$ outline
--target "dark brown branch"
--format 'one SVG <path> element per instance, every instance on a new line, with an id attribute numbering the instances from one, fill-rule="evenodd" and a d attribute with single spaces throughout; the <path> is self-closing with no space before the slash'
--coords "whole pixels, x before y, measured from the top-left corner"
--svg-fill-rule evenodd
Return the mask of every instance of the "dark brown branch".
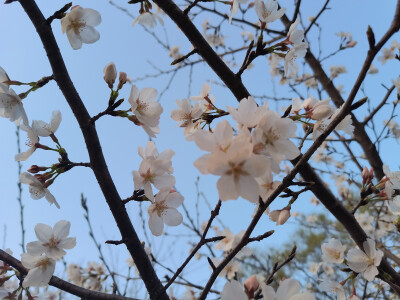
<path id="1" fill-rule="evenodd" d="M 198 53 L 198 50 L 196 49 L 194 49 L 187 54 L 181 57 L 174 60 L 171 64 L 172 65 L 178 64 L 179 63 L 190 57 L 192 55 Z"/>
<path id="2" fill-rule="evenodd" d="M 269 231 L 263 234 L 252 238 L 248 238 L 247 241 L 247 243 L 250 243 L 256 241 L 261 241 L 266 238 L 267 238 L 273 234 L 274 232 L 274 230 L 270 230 L 272 231 Z"/>
<path id="3" fill-rule="evenodd" d="M 93 171 L 113 216 L 128 250 L 130 253 L 149 293 L 151 299 L 169 300 L 168 296 L 165 292 L 161 283 L 156 274 L 131 222 L 125 207 L 122 202 L 108 169 L 102 150 L 96 129 L 83 103 L 70 78 L 51 28 L 44 17 L 34 0 L 19 0 L 20 3 L 32 22 L 42 42 L 50 63 L 53 72 L 54 78 L 68 103 L 78 122 L 84 137 L 90 159 L 90 163 Z"/>
<path id="4" fill-rule="evenodd" d="M 53 275 L 50 280 L 49 285 L 53 286 L 59 289 L 79 297 L 83 299 L 89 299 L 120 300 L 136 300 L 133 298 L 125 297 L 113 294 L 107 294 L 99 292 L 86 289 L 63 280 Z M 20 261 L 15 258 L 4 251 L 0 249 L 0 260 L 5 262 L 12 267 L 25 276 L 29 271 L 22 265 Z"/>

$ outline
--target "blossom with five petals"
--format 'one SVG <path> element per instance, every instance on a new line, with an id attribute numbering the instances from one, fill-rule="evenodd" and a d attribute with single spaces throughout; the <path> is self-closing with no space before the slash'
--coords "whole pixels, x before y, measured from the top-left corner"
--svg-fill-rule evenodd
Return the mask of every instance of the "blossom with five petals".
<path id="1" fill-rule="evenodd" d="M 357 249 L 350 249 L 347 254 L 347 263 L 350 268 L 354 271 L 358 273 L 362 273 L 365 279 L 371 282 L 379 272 L 377 268 L 380 264 L 383 256 L 383 252 L 381 250 L 377 250 L 375 241 L 369 238 L 363 242 L 364 251 Z"/>
<path id="2" fill-rule="evenodd" d="M 66 33 L 71 46 L 75 50 L 82 48 L 82 43 L 90 44 L 95 42 L 99 40 L 100 36 L 99 32 L 93 28 L 101 23 L 101 16 L 98 11 L 88 8 L 83 8 L 78 5 L 73 7 L 69 13 L 65 17 L 61 19 L 61 28 L 63 33 Z"/>
<path id="3" fill-rule="evenodd" d="M 28 184 L 29 186 L 29 190 L 31 197 L 35 200 L 41 199 L 41 198 L 45 197 L 45 198 L 50 204 L 54 203 L 57 208 L 61 208 L 60 207 L 55 198 L 50 192 L 45 185 L 36 178 L 30 174 L 25 172 L 21 173 L 19 178 L 21 183 Z"/>
<path id="4" fill-rule="evenodd" d="M 22 284 L 23 288 L 26 288 L 30 286 L 38 287 L 41 286 L 46 286 L 49 282 L 55 270 L 55 266 L 56 262 L 54 259 L 50 258 L 44 254 L 37 256 L 33 256 L 28 253 L 23 253 L 21 256 L 21 262 L 23 266 L 29 269 L 29 271 L 24 280 Z"/>
<path id="5" fill-rule="evenodd" d="M 53 228 L 45 224 L 39 223 L 35 226 L 35 231 L 37 238 L 40 240 L 38 241 L 31 242 L 27 244 L 27 252 L 31 255 L 36 256 L 40 255 L 44 253 L 50 258 L 57 260 L 63 257 L 67 253 L 62 249 L 72 249 L 76 244 L 76 237 L 68 237 L 71 223 L 65 220 L 61 220 L 55 224 Z"/>
<path id="6" fill-rule="evenodd" d="M 179 226 L 182 222 L 183 218 L 176 208 L 182 204 L 184 199 L 179 193 L 175 191 L 171 191 L 169 187 L 160 189 L 151 205 L 148 207 L 149 219 L 148 223 L 152 234 L 156 236 L 160 236 L 163 232 L 164 224 L 171 226 Z"/>

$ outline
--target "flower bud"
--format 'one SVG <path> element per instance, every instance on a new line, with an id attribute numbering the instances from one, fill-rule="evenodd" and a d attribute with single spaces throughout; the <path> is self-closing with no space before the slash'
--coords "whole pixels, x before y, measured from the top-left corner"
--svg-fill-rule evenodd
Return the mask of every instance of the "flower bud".
<path id="1" fill-rule="evenodd" d="M 329 105 L 318 105 L 320 106 L 316 106 L 312 111 L 311 118 L 314 120 L 321 120 L 327 117 L 332 114 L 332 107 Z"/>
<path id="2" fill-rule="evenodd" d="M 40 167 L 36 165 L 33 165 L 26 171 L 33 174 L 35 174 L 39 172 L 47 170 L 47 167 Z"/>
<path id="3" fill-rule="evenodd" d="M 373 170 L 371 167 L 369 171 L 367 167 L 364 167 L 363 171 L 362 172 L 362 177 L 364 186 L 366 184 L 372 183 L 371 182 L 374 177 Z"/>
<path id="4" fill-rule="evenodd" d="M 275 210 L 270 212 L 269 216 L 272 221 L 276 222 L 277 225 L 283 225 L 289 219 L 290 215 L 290 211 L 291 207 L 289 206 L 288 206 L 281 210 Z"/>
<path id="5" fill-rule="evenodd" d="M 105 67 L 103 71 L 104 75 L 104 79 L 110 89 L 114 88 L 113 87 L 113 85 L 117 77 L 117 73 L 116 69 L 115 64 L 111 62 L 112 63 L 107 64 Z"/>
<path id="6" fill-rule="evenodd" d="M 119 75 L 119 80 L 118 89 L 121 89 L 125 83 L 126 83 L 128 78 L 127 79 L 127 74 L 124 72 L 120 72 Z"/>
<path id="7" fill-rule="evenodd" d="M 250 299 L 254 298 L 254 294 L 257 289 L 258 289 L 259 285 L 259 283 L 255 275 L 253 275 L 247 279 L 244 283 L 244 286 L 245 292 L 249 299 Z"/>

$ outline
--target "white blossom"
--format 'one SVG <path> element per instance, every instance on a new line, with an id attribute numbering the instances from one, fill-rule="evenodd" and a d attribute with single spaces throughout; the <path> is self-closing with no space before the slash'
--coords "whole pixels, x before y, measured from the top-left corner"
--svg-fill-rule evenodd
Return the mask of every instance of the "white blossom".
<path id="1" fill-rule="evenodd" d="M 66 33 L 71 46 L 75 50 L 82 48 L 82 43 L 90 44 L 95 42 L 99 40 L 100 36 L 99 32 L 93 28 L 101 23 L 101 16 L 98 11 L 88 8 L 83 8 L 78 5 L 73 7 L 69 13 L 65 17 L 61 19 L 61 28 L 63 33 Z"/>
<path id="2" fill-rule="evenodd" d="M 143 128 L 151 137 L 155 137 L 155 134 L 159 133 L 159 124 L 160 116 L 163 111 L 161 104 L 155 101 L 157 95 L 157 91 L 153 88 L 145 88 L 140 91 L 135 85 L 133 85 L 128 100 L 131 105 L 131 109 L 140 123 Z"/>
<path id="3" fill-rule="evenodd" d="M 371 282 L 379 272 L 377 268 L 380 264 L 384 253 L 380 250 L 377 251 L 375 241 L 369 238 L 363 243 L 364 251 L 357 249 L 350 249 L 347 254 L 347 263 L 350 268 L 354 271 L 358 273 L 362 273 L 365 279 Z"/>
<path id="4" fill-rule="evenodd" d="M 156 236 L 160 236 L 163 232 L 164 224 L 171 226 L 179 226 L 182 222 L 183 218 L 176 208 L 180 206 L 183 202 L 183 197 L 179 193 L 170 191 L 170 188 L 162 188 L 157 194 L 154 201 L 152 203 L 148 208 L 149 218 L 148 224 L 152 234 Z"/>
<path id="5" fill-rule="evenodd" d="M 323 280 L 319 285 L 319 289 L 321 289 L 323 291 L 332 293 L 336 293 L 337 297 L 337 300 L 346 300 L 346 299 L 343 286 L 339 283 L 334 281 L 328 280 Z"/>
<path id="6" fill-rule="evenodd" d="M 263 0 L 256 0 L 255 3 L 255 10 L 257 15 L 261 22 L 265 23 L 269 23 L 281 18 L 286 11 L 286 8 L 282 8 L 278 10 L 278 2 L 275 0 L 268 0 L 265 4 Z"/>
<path id="7" fill-rule="evenodd" d="M 33 128 L 24 124 L 21 124 L 20 127 L 21 130 L 26 131 L 28 135 L 28 139 L 27 140 L 26 145 L 30 147 L 27 151 L 20 153 L 16 154 L 15 157 L 15 161 L 24 161 L 26 160 L 36 151 L 39 140 L 38 134 L 32 129 Z"/>
<path id="8" fill-rule="evenodd" d="M 23 124 L 28 125 L 28 119 L 25 111 L 23 107 L 22 101 L 19 96 L 15 93 L 13 89 L 9 88 L 6 84 L 0 83 L 0 117 L 8 118 L 11 122 L 15 122 L 18 126 L 22 120 Z"/>
<path id="9" fill-rule="evenodd" d="M 67 253 L 62 249 L 72 249 L 76 244 L 76 239 L 73 237 L 68 237 L 70 229 L 70 222 L 62 220 L 55 224 L 53 228 L 45 224 L 39 223 L 35 226 L 35 232 L 37 237 L 39 241 L 31 242 L 27 244 L 27 252 L 35 257 L 44 253 L 50 258 L 57 260 L 63 257 Z"/>
<path id="10" fill-rule="evenodd" d="M 221 293 L 221 300 L 248 300 L 247 296 L 243 290 L 242 286 L 239 282 L 235 280 L 230 280 L 232 281 L 227 281 Z"/>
<path id="11" fill-rule="evenodd" d="M 45 197 L 45 198 L 50 204 L 54 203 L 57 208 L 61 208 L 60 207 L 53 195 L 50 192 L 45 186 L 45 185 L 33 176 L 31 174 L 24 172 L 25 173 L 21 173 L 19 178 L 21 183 L 28 184 L 29 186 L 29 190 L 31 197 L 35 200 L 41 199 L 41 198 Z"/>
<path id="12" fill-rule="evenodd" d="M 147 27 L 154 28 L 157 26 L 157 21 L 162 25 L 164 25 L 164 21 L 163 20 L 157 13 L 153 13 L 149 11 L 141 13 L 140 13 L 138 17 L 133 21 L 132 26 L 134 26 L 139 23 L 140 24 Z"/>
<path id="13" fill-rule="evenodd" d="M 332 263 L 336 263 L 339 264 L 343 262 L 344 258 L 344 252 L 347 246 L 343 246 L 339 240 L 333 238 L 327 243 L 323 243 L 321 247 L 322 253 L 322 258 L 324 262 Z"/>
<path id="14" fill-rule="evenodd" d="M 105 81 L 108 85 L 110 89 L 112 89 L 114 84 L 117 77 L 117 72 L 115 64 L 113 62 L 109 62 L 104 68 L 103 71 L 104 77 L 103 77 Z"/>
<path id="15" fill-rule="evenodd" d="M 44 254 L 37 256 L 33 256 L 28 253 L 23 253 L 21 256 L 21 262 L 29 271 L 24 280 L 22 284 L 23 287 L 26 288 L 30 286 L 37 287 L 42 286 L 46 286 L 49 282 L 55 270 L 55 266 L 56 262 L 54 259 L 50 258 Z"/>
<path id="16" fill-rule="evenodd" d="M 300 284 L 297 280 L 288 278 L 284 280 L 280 285 L 276 293 L 273 288 L 269 286 L 264 283 L 261 283 L 262 293 L 264 300 L 315 300 L 314 295 L 308 292 L 302 293 Z"/>
<path id="17" fill-rule="evenodd" d="M 57 130 L 61 122 L 62 118 L 61 112 L 58 110 L 52 112 L 52 117 L 50 123 L 46 123 L 46 122 L 40 120 L 36 120 L 32 121 L 32 129 L 38 136 L 45 137 L 49 136 L 55 133 Z"/>
<path id="18" fill-rule="evenodd" d="M 295 145 L 295 144 L 288 139 L 296 136 L 296 124 L 290 119 L 286 118 L 282 118 L 274 111 L 269 110 L 264 115 L 256 127 L 253 132 L 252 139 L 255 153 L 270 155 L 277 163 L 285 159 L 295 159 L 300 153 L 299 149 Z"/>
<path id="19" fill-rule="evenodd" d="M 301 42 L 301 43 L 294 45 L 285 56 L 284 69 L 285 78 L 286 77 L 293 77 L 297 74 L 299 69 L 296 59 L 304 57 L 306 54 L 308 46 L 308 42 Z"/>

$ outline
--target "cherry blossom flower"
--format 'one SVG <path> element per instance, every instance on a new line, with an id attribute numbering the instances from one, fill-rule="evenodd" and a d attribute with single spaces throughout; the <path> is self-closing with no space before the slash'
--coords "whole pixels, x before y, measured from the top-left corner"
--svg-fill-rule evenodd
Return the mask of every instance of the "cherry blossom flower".
<path id="1" fill-rule="evenodd" d="M 295 159 L 300 153 L 299 149 L 295 145 L 289 138 L 296 136 L 296 125 L 291 119 L 285 118 L 281 118 L 277 112 L 268 110 L 264 115 L 256 127 L 253 132 L 252 139 L 255 153 L 269 155 L 277 162 L 279 162 L 286 158 L 289 159 Z"/>
<path id="2" fill-rule="evenodd" d="M 54 111 L 53 111 L 51 120 L 49 124 L 43 121 L 37 120 L 32 121 L 32 129 L 38 136 L 45 137 L 52 135 L 56 132 L 61 122 L 62 118 L 61 112 L 58 110 Z"/>
<path id="3" fill-rule="evenodd" d="M 390 212 L 398 216 L 400 215 L 400 195 L 396 195 L 398 196 L 395 196 L 390 200 L 387 201 L 387 205 L 390 210 Z"/>
<path id="4" fill-rule="evenodd" d="M 56 262 L 54 259 L 50 258 L 44 254 L 37 256 L 33 256 L 28 253 L 23 253 L 21 256 L 21 261 L 22 265 L 30 270 L 24 279 L 22 285 L 25 289 L 30 286 L 37 287 L 42 286 L 46 286 L 49 282 L 55 270 L 55 266 Z"/>
<path id="5" fill-rule="evenodd" d="M 223 231 L 219 231 L 218 230 L 217 235 L 222 236 L 226 237 L 225 238 L 217 242 L 214 247 L 217 250 L 222 250 L 227 252 L 228 251 L 232 249 L 232 247 L 234 240 L 235 235 L 232 232 L 229 228 L 225 228 Z"/>
<path id="6" fill-rule="evenodd" d="M 343 285 L 337 282 L 329 280 L 324 280 L 319 284 L 319 288 L 323 291 L 332 293 L 336 293 L 337 297 L 337 300 L 346 300 Z"/>
<path id="7" fill-rule="evenodd" d="M 22 120 L 23 124 L 28 125 L 28 119 L 25 111 L 23 107 L 22 101 L 19 96 L 15 93 L 13 89 L 7 87 L 7 85 L 0 83 L 0 117 L 8 118 L 11 122 L 15 122 L 18 126 Z"/>
<path id="8" fill-rule="evenodd" d="M 62 220 L 55 224 L 53 228 L 45 224 L 39 223 L 35 226 L 35 232 L 37 237 L 40 241 L 31 242 L 27 244 L 27 251 L 30 255 L 35 256 L 42 255 L 40 254 L 44 253 L 50 258 L 57 260 L 63 257 L 67 253 L 62 249 L 71 249 L 75 247 L 76 243 L 76 239 L 73 237 L 68 237 L 70 229 L 70 222 Z"/>
<path id="9" fill-rule="evenodd" d="M 383 165 L 383 169 L 385 176 L 384 180 L 385 182 L 385 190 L 388 198 L 391 199 L 396 189 L 400 189 L 400 171 L 396 171 L 392 172 L 389 167 L 389 166 L 385 164 Z"/>
<path id="10" fill-rule="evenodd" d="M 143 187 L 145 194 L 148 199 L 153 200 L 154 197 L 153 192 L 151 185 L 152 184 L 158 189 L 166 188 L 171 188 L 175 183 L 175 179 L 173 175 L 166 173 L 165 166 L 170 164 L 168 161 L 160 159 L 155 160 L 143 160 L 140 165 L 138 171 L 133 171 L 134 189 L 138 190 Z"/>
<path id="11" fill-rule="evenodd" d="M 331 74 L 331 78 L 335 78 L 338 77 L 339 74 L 347 73 L 347 71 L 346 67 L 342 65 L 337 65 L 339 66 L 331 66 L 330 69 Z"/>
<path id="12" fill-rule="evenodd" d="M 267 4 L 266 2 L 265 4 L 263 0 L 256 0 L 255 3 L 255 10 L 257 15 L 261 22 L 265 23 L 269 23 L 281 18 L 286 11 L 286 8 L 282 8 L 278 10 L 278 2 L 275 0 L 267 0 Z"/>
<path id="13" fill-rule="evenodd" d="M 31 197 L 35 200 L 41 199 L 41 198 L 45 197 L 45 198 L 50 204 L 54 203 L 57 208 L 61 208 L 60 207 L 53 195 L 50 192 L 45 186 L 45 185 L 33 176 L 31 174 L 24 172 L 25 173 L 21 173 L 19 178 L 21 183 L 28 184 L 29 186 L 29 190 Z"/>
<path id="14" fill-rule="evenodd" d="M 263 200 L 264 201 L 268 201 L 267 200 L 270 195 L 281 183 L 280 181 L 273 181 L 273 177 L 271 172 L 266 172 L 263 176 L 256 178 L 257 183 L 258 181 L 259 187 L 259 191 L 260 195 Z"/>
<path id="15" fill-rule="evenodd" d="M 203 109 L 204 112 L 206 112 L 213 109 L 213 108 L 212 104 L 215 102 L 215 98 L 214 95 L 210 94 L 211 89 L 211 85 L 206 83 L 204 83 L 201 90 L 200 95 L 196 96 L 191 96 L 190 99 L 194 101 L 200 101 L 200 102 L 204 108 Z"/>
<path id="16" fill-rule="evenodd" d="M 28 141 L 27 139 L 26 145 L 30 147 L 26 152 L 19 153 L 15 155 L 15 161 L 24 161 L 28 159 L 36 150 L 39 142 L 39 138 L 36 132 L 31 127 L 24 124 L 20 124 L 20 129 L 27 132 L 28 136 Z"/>
<path id="17" fill-rule="evenodd" d="M 199 103 L 196 103 L 192 108 L 190 101 L 187 99 L 182 99 L 182 101 L 176 100 L 176 104 L 177 104 L 179 108 L 171 112 L 171 118 L 176 121 L 178 121 L 181 127 L 185 127 L 184 135 L 192 134 L 195 129 L 196 120 L 200 118 L 203 113 L 203 110 Z"/>
<path id="18" fill-rule="evenodd" d="M 148 208 L 148 212 L 150 217 L 148 223 L 152 234 L 156 236 L 160 236 L 163 232 L 164 224 L 171 226 L 179 226 L 182 222 L 183 218 L 176 208 L 182 204 L 184 199 L 179 193 L 170 191 L 170 188 L 162 188 L 157 194 L 154 201 L 152 203 Z"/>
<path id="19" fill-rule="evenodd" d="M 299 23 L 300 22 L 298 18 L 297 18 L 294 23 L 290 26 L 287 36 L 288 39 L 291 44 L 296 45 L 302 43 L 304 39 L 304 31 L 297 29 L 297 27 Z"/>
<path id="20" fill-rule="evenodd" d="M 232 0 L 231 9 L 229 17 L 229 25 L 232 21 L 232 19 L 233 15 L 237 13 L 239 9 L 239 5 L 247 3 L 248 0 Z"/>
<path id="21" fill-rule="evenodd" d="M 252 128 L 256 126 L 261 119 L 263 115 L 268 109 L 264 106 L 258 107 L 253 97 L 250 96 L 241 100 L 237 108 L 237 109 L 231 106 L 226 106 L 227 110 L 231 115 L 234 120 L 238 123 L 238 129 L 247 128 Z"/>
<path id="22" fill-rule="evenodd" d="M 221 176 L 217 183 L 218 190 L 220 199 L 223 201 L 234 199 L 236 199 L 240 196 L 254 203 L 258 201 L 259 197 L 258 188 L 258 184 L 255 178 L 261 176 L 265 173 L 268 166 L 268 160 L 265 156 L 253 154 L 253 145 L 241 135 L 235 137 L 232 143 L 226 152 L 217 151 L 209 155 L 206 167 L 200 165 L 200 169 L 204 168 L 212 174 Z M 195 164 L 196 168 L 199 164 Z"/>
<path id="23" fill-rule="evenodd" d="M 339 240 L 333 238 L 327 243 L 323 243 L 321 246 L 322 254 L 322 258 L 324 262 L 333 263 L 339 264 L 343 262 L 344 258 L 344 252 L 347 246 L 343 246 Z"/>
<path id="24" fill-rule="evenodd" d="M 221 300 L 248 300 L 247 296 L 243 290 L 242 286 L 239 282 L 235 280 L 230 280 L 232 281 L 227 281 L 221 293 Z"/>
<path id="25" fill-rule="evenodd" d="M 297 280 L 293 279 L 285 279 L 280 285 L 276 293 L 272 287 L 261 283 L 262 293 L 264 300 L 315 300 L 314 295 L 308 292 L 302 293 L 300 284 Z"/>
<path id="26" fill-rule="evenodd" d="M 340 112 L 342 108 L 343 107 L 339 107 L 329 118 L 320 120 L 315 123 L 312 135 L 312 139 L 315 140 L 327 129 L 329 125 L 336 117 Z M 353 127 L 352 122 L 351 115 L 347 115 L 336 127 L 335 130 L 341 130 L 345 132 L 350 135 L 352 135 L 354 130 L 354 125 Z"/>
<path id="27" fill-rule="evenodd" d="M 79 6 L 74 6 L 71 10 L 65 17 L 61 19 L 61 28 L 63 33 L 66 33 L 71 46 L 75 50 L 82 48 L 82 43 L 90 44 L 95 42 L 99 40 L 100 36 L 99 32 L 93 28 L 101 23 L 101 16 L 98 11 L 88 8 L 83 8 Z"/>
<path id="28" fill-rule="evenodd" d="M 68 280 L 72 281 L 72 283 L 76 285 L 81 286 L 83 281 L 83 277 L 81 271 L 81 267 L 75 264 L 69 264 L 67 268 L 67 272 Z"/>
<path id="29" fill-rule="evenodd" d="M 163 111 L 161 104 L 155 101 L 157 95 L 157 91 L 153 88 L 145 88 L 140 91 L 135 85 L 133 85 L 128 100 L 131 105 L 131 109 L 142 126 L 143 128 L 150 136 L 155 137 L 155 133 L 159 133 L 159 124 L 160 116 Z"/>
<path id="30" fill-rule="evenodd" d="M 6 82 L 10 81 L 10 79 L 8 75 L 5 70 L 1 67 L 0 68 L 0 84 L 2 84 L 6 86 L 8 88 L 9 88 L 9 84 Z"/>
<path id="31" fill-rule="evenodd" d="M 308 42 L 302 42 L 292 47 L 285 56 L 284 67 L 284 73 L 285 77 L 293 77 L 297 74 L 299 69 L 296 59 L 304 57 L 307 51 L 308 46 Z"/>
<path id="32" fill-rule="evenodd" d="M 173 169 L 171 160 L 175 153 L 172 149 L 168 149 L 159 154 L 154 142 L 152 141 L 148 141 L 145 150 L 143 150 L 142 146 L 138 146 L 138 153 L 142 158 L 144 160 L 146 159 L 151 161 L 160 160 L 164 163 L 158 166 L 165 170 L 167 173 L 173 173 L 174 169 Z"/>
<path id="33" fill-rule="evenodd" d="M 239 272 L 239 262 L 236 260 L 231 260 L 222 270 L 218 275 L 220 277 L 225 277 L 228 279 L 233 279 L 235 276 L 235 274 L 238 270 Z M 218 266 L 221 262 L 222 261 L 218 258 L 215 257 L 211 259 L 215 267 L 219 267 Z"/>
<path id="34" fill-rule="evenodd" d="M 140 24 L 147 27 L 154 28 L 157 26 L 157 21 L 162 25 L 164 25 L 163 19 L 156 13 L 153 13 L 149 11 L 145 12 L 140 13 L 138 17 L 136 17 L 132 24 L 132 26 L 134 26 L 139 23 Z"/>
<path id="35" fill-rule="evenodd" d="M 306 115 L 312 119 L 315 120 L 321 120 L 330 116 L 335 111 L 334 107 L 329 104 L 330 100 L 330 98 L 328 98 L 324 100 L 319 100 L 311 96 L 305 100 L 303 104 L 303 107 L 306 111 Z"/>
<path id="36" fill-rule="evenodd" d="M 362 273 L 365 279 L 371 282 L 379 272 L 377 268 L 380 264 L 383 256 L 383 252 L 381 250 L 377 250 L 375 241 L 369 238 L 363 242 L 363 247 L 365 252 L 359 249 L 350 249 L 347 254 L 347 263 L 350 268 L 354 271 L 358 273 Z"/>
<path id="37" fill-rule="evenodd" d="M 400 75 L 396 80 L 392 80 L 393 85 L 397 88 L 397 94 L 400 94 Z"/>

